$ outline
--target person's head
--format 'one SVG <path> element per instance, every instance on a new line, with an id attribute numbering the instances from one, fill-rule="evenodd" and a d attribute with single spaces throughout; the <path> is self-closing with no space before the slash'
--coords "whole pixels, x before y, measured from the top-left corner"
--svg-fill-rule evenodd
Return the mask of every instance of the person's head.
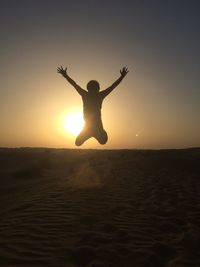
<path id="1" fill-rule="evenodd" d="M 87 88 L 88 92 L 92 92 L 91 93 L 93 92 L 95 93 L 99 92 L 100 88 L 100 87 L 99 83 L 95 80 L 92 80 L 87 83 Z"/>

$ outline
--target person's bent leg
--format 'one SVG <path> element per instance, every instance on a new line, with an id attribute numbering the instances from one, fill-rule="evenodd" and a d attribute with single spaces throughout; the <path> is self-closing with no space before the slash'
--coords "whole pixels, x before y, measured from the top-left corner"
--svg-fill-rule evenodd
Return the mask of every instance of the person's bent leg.
<path id="1" fill-rule="evenodd" d="M 108 139 L 108 137 L 107 132 L 103 129 L 96 134 L 95 135 L 96 140 L 97 139 L 99 143 L 103 145 L 107 143 Z"/>
<path id="2" fill-rule="evenodd" d="M 85 141 L 91 137 L 88 133 L 84 131 L 85 132 L 81 132 L 77 137 L 75 141 L 75 145 L 77 146 L 81 146 Z"/>
<path id="3" fill-rule="evenodd" d="M 75 145 L 77 146 L 81 146 L 84 142 L 84 140 L 81 140 L 83 139 L 79 136 L 78 136 L 75 141 Z"/>

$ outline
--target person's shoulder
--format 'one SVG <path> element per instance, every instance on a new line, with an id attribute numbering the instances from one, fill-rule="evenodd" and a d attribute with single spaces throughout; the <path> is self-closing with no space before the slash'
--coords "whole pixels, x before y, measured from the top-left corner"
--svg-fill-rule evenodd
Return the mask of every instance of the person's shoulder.
<path id="1" fill-rule="evenodd" d="M 82 93 L 82 97 L 86 97 L 88 94 L 89 93 L 85 90 L 83 90 Z"/>
<path id="2" fill-rule="evenodd" d="M 105 90 L 101 90 L 103 91 L 99 91 L 99 96 L 100 98 L 104 98 L 105 96 Z"/>
<path id="3" fill-rule="evenodd" d="M 100 92 L 99 90 L 98 95 L 102 96 L 104 92 L 104 90 L 101 91 Z"/>

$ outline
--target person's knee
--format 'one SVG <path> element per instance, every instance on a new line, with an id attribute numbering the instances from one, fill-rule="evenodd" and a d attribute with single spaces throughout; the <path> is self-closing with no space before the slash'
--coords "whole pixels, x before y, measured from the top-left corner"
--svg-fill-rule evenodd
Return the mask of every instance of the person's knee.
<path id="1" fill-rule="evenodd" d="M 81 141 L 80 138 L 77 138 L 75 141 L 75 145 L 77 146 L 81 146 L 83 143 L 82 139 Z"/>
<path id="2" fill-rule="evenodd" d="M 105 139 L 101 139 L 103 140 L 99 140 L 99 142 L 102 146 L 103 145 L 107 143 L 107 140 Z"/>
<path id="3" fill-rule="evenodd" d="M 76 146 L 81 146 L 83 144 L 81 142 L 76 140 L 75 143 Z"/>
<path id="4" fill-rule="evenodd" d="M 108 139 L 107 133 L 106 133 L 98 140 L 99 142 L 99 143 L 103 145 L 107 143 Z"/>

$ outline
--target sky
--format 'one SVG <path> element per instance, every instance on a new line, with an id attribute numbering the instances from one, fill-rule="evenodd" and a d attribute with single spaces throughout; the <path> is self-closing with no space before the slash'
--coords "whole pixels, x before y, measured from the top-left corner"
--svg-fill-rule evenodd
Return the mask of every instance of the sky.
<path id="1" fill-rule="evenodd" d="M 66 82 L 56 71 L 57 67 L 61 65 L 67 67 L 68 73 L 81 87 L 85 88 L 88 81 L 92 79 L 99 81 L 101 89 L 108 87 L 120 76 L 120 69 L 125 66 L 129 68 L 129 73 L 122 82 L 104 101 L 102 111 L 102 118 L 104 127 L 108 134 L 108 143 L 102 147 L 94 138 L 87 141 L 81 148 L 101 148 L 105 149 L 142 148 L 175 148 L 196 147 L 200 146 L 200 5 L 198 0 L 185 1 L 181 0 L 158 1 L 140 0 L 72 0 L 0 0 L 0 32 L 1 36 L 0 49 L 0 147 L 53 147 L 74 148 L 75 136 L 67 131 L 65 125 L 66 118 L 75 112 L 82 112 L 82 100 L 73 87 Z"/>

